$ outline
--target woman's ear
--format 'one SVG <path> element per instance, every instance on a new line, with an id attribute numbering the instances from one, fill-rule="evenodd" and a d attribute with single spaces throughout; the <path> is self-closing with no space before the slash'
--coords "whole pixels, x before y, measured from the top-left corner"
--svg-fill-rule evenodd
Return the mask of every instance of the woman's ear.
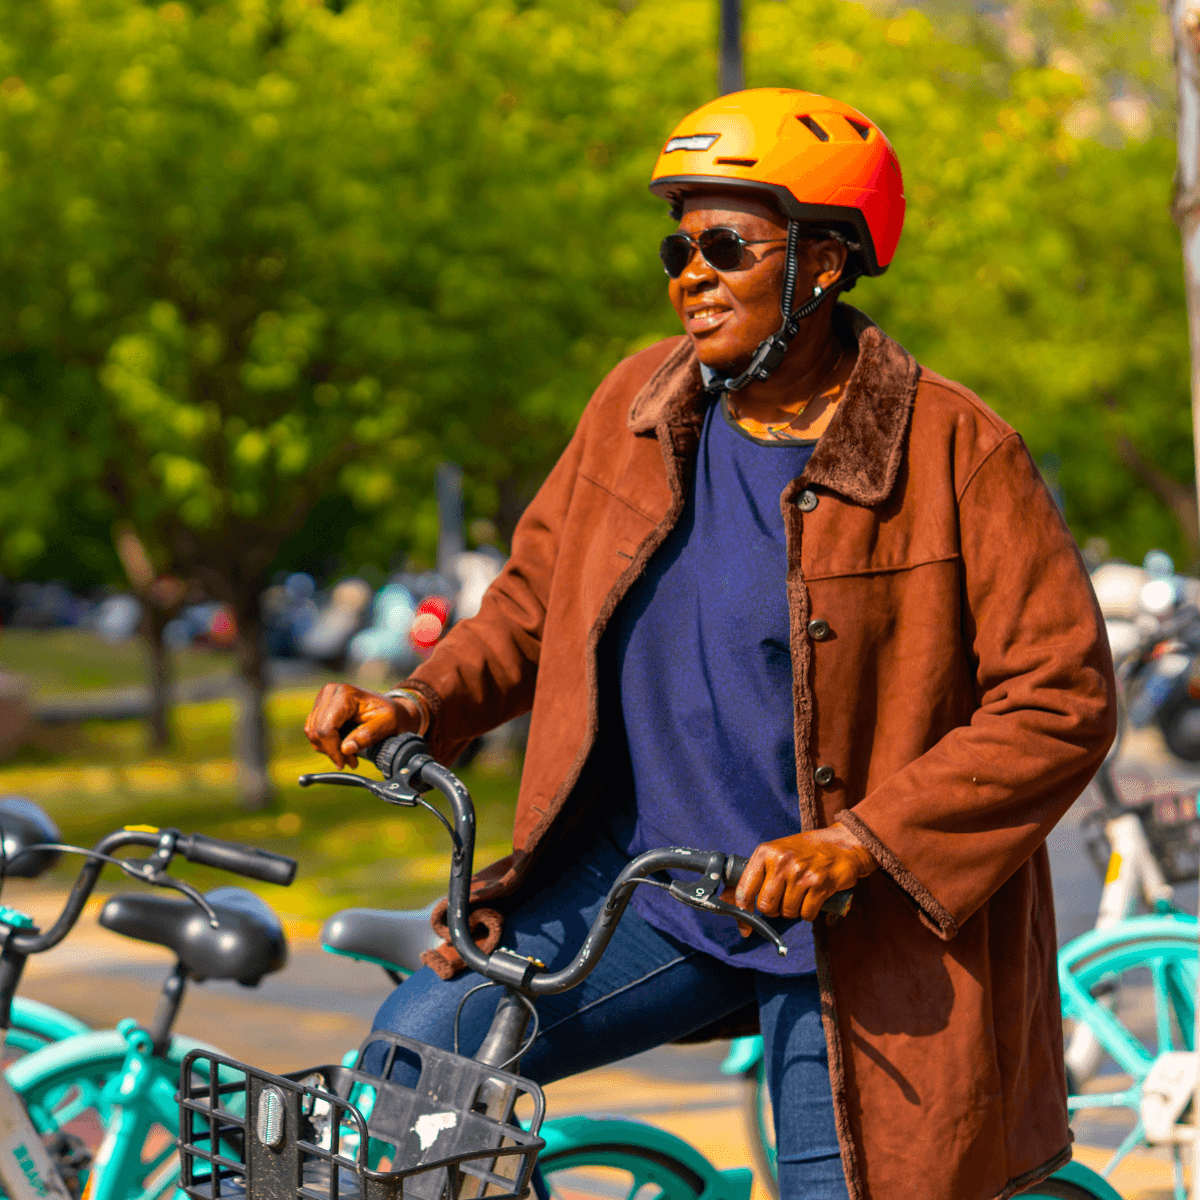
<path id="1" fill-rule="evenodd" d="M 841 276 L 845 267 L 849 252 L 845 244 L 836 239 L 829 238 L 813 244 L 812 251 L 815 282 L 827 291 Z"/>

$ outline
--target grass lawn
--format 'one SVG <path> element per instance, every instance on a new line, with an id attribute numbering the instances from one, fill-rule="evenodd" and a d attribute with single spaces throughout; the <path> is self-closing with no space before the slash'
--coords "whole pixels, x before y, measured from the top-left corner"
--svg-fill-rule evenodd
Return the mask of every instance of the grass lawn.
<path id="1" fill-rule="evenodd" d="M 146 660 L 141 642 L 136 638 L 112 645 L 81 629 L 36 630 L 23 629 L 0 630 L 0 670 L 23 676 L 28 680 L 35 695 L 43 696 L 105 688 L 125 687 L 144 684 L 146 680 Z M 232 653 L 201 647 L 189 647 L 174 653 L 176 676 L 180 681 L 212 674 L 225 674 L 234 670 Z"/>
<path id="2" fill-rule="evenodd" d="M 444 894 L 449 867 L 448 839 L 438 822 L 426 812 L 387 806 L 367 793 L 332 787 L 299 788 L 295 777 L 330 765 L 310 748 L 301 730 L 317 687 L 312 685 L 275 691 L 268 702 L 272 734 L 272 772 L 279 790 L 271 811 L 251 816 L 240 811 L 234 794 L 235 768 L 230 753 L 235 704 L 224 700 L 178 706 L 174 713 L 174 743 L 170 755 L 151 757 L 145 749 L 145 732 L 141 722 L 93 722 L 41 731 L 36 744 L 0 768 L 0 795 L 23 794 L 46 807 L 70 843 L 87 846 L 124 824 L 148 824 L 243 841 L 299 859 L 297 881 L 289 890 L 243 880 L 282 913 L 302 920 L 307 927 L 346 906 L 416 907 Z M 34 686 L 41 692 L 44 679 L 100 678 L 99 686 L 138 681 L 127 646 L 102 648 L 119 656 L 112 668 L 89 647 L 75 666 L 63 661 L 87 634 L 35 633 L 19 640 L 14 631 L 0 635 L 0 667 L 16 670 L 18 660 L 35 662 Z M 478 866 L 507 854 L 518 785 L 518 771 L 472 767 L 461 774 L 478 806 Z M 231 876 L 177 861 L 174 872 L 203 888 L 236 882 Z M 67 858 L 45 881 L 66 888 L 81 860 Z M 105 888 L 137 887 L 110 869 L 100 881 Z M 47 638 L 43 653 L 35 654 L 25 642 Z M 374 769 L 363 762 L 360 771 L 377 778 Z M 220 669 L 210 654 L 208 670 Z"/>

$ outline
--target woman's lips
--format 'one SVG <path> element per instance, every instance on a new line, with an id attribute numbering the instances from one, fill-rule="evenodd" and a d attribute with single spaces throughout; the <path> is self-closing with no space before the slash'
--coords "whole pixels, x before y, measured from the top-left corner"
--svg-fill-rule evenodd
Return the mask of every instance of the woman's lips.
<path id="1" fill-rule="evenodd" d="M 695 308 L 687 312 L 687 327 L 689 332 L 700 333 L 711 331 L 723 323 L 731 315 L 731 311 L 728 307 L 710 305 Z"/>

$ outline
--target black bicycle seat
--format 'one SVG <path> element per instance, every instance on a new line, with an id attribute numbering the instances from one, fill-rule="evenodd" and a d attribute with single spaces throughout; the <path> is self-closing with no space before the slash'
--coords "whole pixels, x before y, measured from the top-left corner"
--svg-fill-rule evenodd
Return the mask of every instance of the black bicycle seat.
<path id="1" fill-rule="evenodd" d="M 162 945 L 172 950 L 191 974 L 200 979 L 235 979 L 247 986 L 256 985 L 264 975 L 280 970 L 287 962 L 287 941 L 279 918 L 261 898 L 245 889 L 230 886 L 214 889 L 205 895 L 219 919 L 219 926 L 213 929 L 204 913 L 191 901 L 156 894 L 124 893 L 111 896 L 99 914 L 100 925 L 133 939 Z"/>
<path id="2" fill-rule="evenodd" d="M 42 808 L 31 800 L 11 794 L 0 799 L 0 837 L 2 841 L 4 865 L 3 874 L 14 877 L 36 878 L 55 864 L 61 855 L 56 851 L 38 851 L 26 852 L 27 847 L 41 843 L 55 843 L 60 841 L 60 833 L 54 822 Z"/>
<path id="3" fill-rule="evenodd" d="M 421 953 L 439 946 L 440 940 L 430 926 L 431 906 L 424 909 L 401 911 L 359 908 L 347 909 L 335 914 L 326 921 L 319 940 L 326 950 L 410 974 L 421 968 Z"/>

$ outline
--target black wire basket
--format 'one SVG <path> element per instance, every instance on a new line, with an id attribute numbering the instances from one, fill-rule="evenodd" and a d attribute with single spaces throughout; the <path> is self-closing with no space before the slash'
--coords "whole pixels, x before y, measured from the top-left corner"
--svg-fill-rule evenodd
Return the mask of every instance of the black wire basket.
<path id="1" fill-rule="evenodd" d="M 455 1200 L 459 1197 L 519 1198 L 527 1194 L 537 1156 L 545 1143 L 537 1135 L 544 1113 L 544 1096 L 536 1083 L 397 1035 L 373 1033 L 359 1051 L 358 1064 L 367 1045 L 382 1042 L 388 1046 L 382 1077 L 344 1066 L 325 1066 L 280 1077 L 200 1048 L 188 1054 L 181 1068 L 179 1144 L 182 1188 L 192 1200 L 221 1200 L 228 1197 L 266 1200 Z M 419 1079 L 412 1089 L 388 1080 L 397 1057 L 419 1065 Z M 522 1124 L 514 1110 L 523 1099 L 529 1114 Z"/>

